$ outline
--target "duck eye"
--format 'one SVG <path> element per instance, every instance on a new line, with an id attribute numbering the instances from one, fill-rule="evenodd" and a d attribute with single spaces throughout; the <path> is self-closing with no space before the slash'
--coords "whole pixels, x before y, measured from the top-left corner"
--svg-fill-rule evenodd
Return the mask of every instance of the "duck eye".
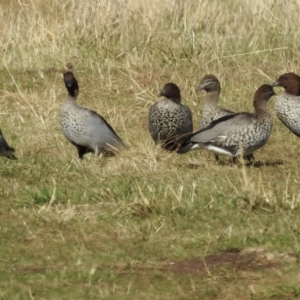
<path id="1" fill-rule="evenodd" d="M 286 76 L 285 76 L 281 79 L 286 80 L 289 78 Z"/>

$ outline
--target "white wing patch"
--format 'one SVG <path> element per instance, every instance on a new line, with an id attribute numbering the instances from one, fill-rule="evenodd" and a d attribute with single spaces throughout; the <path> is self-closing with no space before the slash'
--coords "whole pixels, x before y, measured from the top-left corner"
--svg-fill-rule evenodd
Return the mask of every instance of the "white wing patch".
<path id="1" fill-rule="evenodd" d="M 223 148 L 215 146 L 215 145 L 210 144 L 205 148 L 210 151 L 211 151 L 216 154 L 221 155 L 226 155 L 233 156 L 231 152 Z"/>

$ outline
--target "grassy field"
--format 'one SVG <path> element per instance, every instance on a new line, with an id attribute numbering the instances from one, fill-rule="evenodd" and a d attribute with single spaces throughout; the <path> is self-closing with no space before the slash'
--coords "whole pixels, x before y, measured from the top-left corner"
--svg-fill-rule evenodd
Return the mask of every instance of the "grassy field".
<path id="1" fill-rule="evenodd" d="M 18 160 L 0 159 L 0 299 L 258 299 L 300 299 L 299 253 L 300 249 L 300 202 L 299 139 L 287 130 L 274 115 L 274 128 L 268 143 L 255 153 L 256 163 L 250 167 L 239 165 L 235 168 L 223 157 L 224 164 L 216 165 L 212 154 L 205 151 L 196 151 L 183 155 L 165 152 L 155 146 L 147 130 L 148 112 L 164 83 L 174 81 L 181 89 L 184 103 L 192 109 L 195 131 L 198 127 L 205 93 L 194 90 L 202 76 L 208 73 L 216 74 L 223 85 L 219 105 L 237 111 L 252 111 L 253 92 L 263 83 L 271 83 L 281 74 L 288 71 L 300 73 L 299 1 L 238 1 L 114 0 L 61 1 L 55 0 L 0 0 L 1 95 L 0 102 L 1 120 L 0 127 L 11 146 L 15 147 Z M 63 136 L 59 123 L 60 108 L 66 95 L 61 73 L 71 68 L 80 84 L 79 103 L 102 114 L 131 148 L 112 159 L 89 154 L 80 162 L 76 150 Z M 268 104 L 274 113 L 274 96 Z"/>

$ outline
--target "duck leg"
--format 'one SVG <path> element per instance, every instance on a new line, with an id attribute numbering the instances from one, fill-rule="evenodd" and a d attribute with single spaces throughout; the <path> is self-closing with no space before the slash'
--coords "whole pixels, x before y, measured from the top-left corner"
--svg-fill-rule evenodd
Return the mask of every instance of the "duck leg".
<path id="1" fill-rule="evenodd" d="M 252 163 L 255 159 L 254 155 L 253 154 L 249 154 L 249 155 L 244 156 L 244 160 L 245 159 L 250 163 Z"/>
<path id="2" fill-rule="evenodd" d="M 80 159 L 83 159 L 83 157 L 86 153 L 93 152 L 93 150 L 87 147 L 83 146 L 76 145 L 77 151 L 78 151 L 78 155 Z"/>
<path id="3" fill-rule="evenodd" d="M 217 165 L 218 164 L 220 163 L 219 156 L 216 154 L 214 154 L 215 160 Z"/>

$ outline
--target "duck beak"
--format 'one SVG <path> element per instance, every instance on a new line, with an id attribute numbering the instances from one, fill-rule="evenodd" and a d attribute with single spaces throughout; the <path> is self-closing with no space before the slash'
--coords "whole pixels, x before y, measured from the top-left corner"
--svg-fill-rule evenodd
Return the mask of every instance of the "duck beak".
<path id="1" fill-rule="evenodd" d="M 279 86 L 280 86 L 279 82 L 278 81 L 274 81 L 276 82 L 272 83 L 272 87 Z"/>
<path id="2" fill-rule="evenodd" d="M 204 83 L 200 84 L 199 85 L 195 90 L 196 92 L 200 90 L 204 89 L 206 84 Z"/>
<path id="3" fill-rule="evenodd" d="M 158 97 L 162 97 L 165 96 L 165 92 L 162 90 L 158 95 Z"/>

